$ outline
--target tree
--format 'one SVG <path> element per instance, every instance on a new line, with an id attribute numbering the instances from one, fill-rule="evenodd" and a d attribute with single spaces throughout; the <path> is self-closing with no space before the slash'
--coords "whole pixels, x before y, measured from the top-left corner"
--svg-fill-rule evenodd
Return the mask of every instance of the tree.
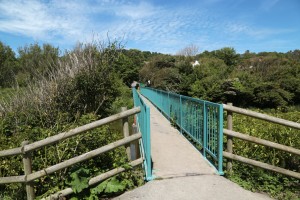
<path id="1" fill-rule="evenodd" d="M 151 61 L 145 63 L 143 67 L 140 71 L 140 81 L 145 82 L 149 80 L 151 81 L 151 86 L 153 87 L 171 91 L 178 92 L 181 79 L 181 75 L 182 76 L 179 72 L 178 68 L 175 67 L 176 60 L 174 56 L 166 55 L 158 55 L 154 57 L 150 60 Z"/>
<path id="2" fill-rule="evenodd" d="M 133 62 L 129 57 L 123 54 L 121 54 L 118 58 L 114 64 L 114 67 L 116 71 L 120 77 L 127 86 L 130 86 L 133 81 L 138 80 L 139 76 L 138 69 L 139 71 L 139 66 L 136 66 Z"/>
<path id="3" fill-rule="evenodd" d="M 220 101 L 222 96 L 223 96 L 222 88 L 221 88 L 223 80 L 227 78 L 227 76 L 228 76 L 226 72 L 228 67 L 225 64 L 223 60 L 216 58 L 202 58 L 201 61 L 201 65 L 195 66 L 194 71 L 195 77 L 196 75 L 196 80 L 191 86 L 191 90 L 189 93 L 189 95 L 200 98 L 205 100 L 214 101 Z"/>
<path id="4" fill-rule="evenodd" d="M 15 54 L 12 49 L 8 46 L 4 45 L 0 40 L 0 87 L 9 87 L 13 85 L 15 81 L 15 76 L 17 72 L 18 68 L 17 67 L 17 61 L 15 55 Z"/>
<path id="5" fill-rule="evenodd" d="M 59 54 L 59 48 L 53 47 L 53 46 L 49 44 L 43 44 L 42 48 L 39 44 L 38 44 L 37 43 L 27 46 L 27 45 L 18 49 L 20 66 L 23 73 L 26 74 L 27 78 L 32 79 L 37 76 L 41 75 L 45 76 L 47 74 L 44 74 L 53 68 L 53 67 L 57 66 L 58 62 Z"/>
<path id="6" fill-rule="evenodd" d="M 196 56 L 196 55 L 199 51 L 199 47 L 193 44 L 191 44 L 186 47 L 178 51 L 176 54 L 179 55 L 187 57 Z"/>
<path id="7" fill-rule="evenodd" d="M 290 92 L 286 91 L 278 86 L 280 85 L 275 85 L 270 82 L 266 82 L 268 83 L 263 83 L 254 88 L 254 93 L 255 97 L 254 101 L 257 105 L 258 107 L 269 108 L 273 108 L 286 106 L 292 100 L 293 96 Z"/>
<path id="8" fill-rule="evenodd" d="M 217 50 L 214 52 L 216 57 L 223 60 L 227 66 L 233 66 L 237 64 L 238 59 L 238 55 L 236 53 L 235 49 L 230 47 L 225 47 L 219 50 Z"/>

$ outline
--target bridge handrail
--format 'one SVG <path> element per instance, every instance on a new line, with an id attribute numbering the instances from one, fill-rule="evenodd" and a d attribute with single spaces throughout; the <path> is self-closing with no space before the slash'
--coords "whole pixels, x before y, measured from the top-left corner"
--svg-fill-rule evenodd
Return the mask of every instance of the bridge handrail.
<path id="1" fill-rule="evenodd" d="M 219 104 L 185 96 L 170 92 L 147 87 L 141 87 L 141 91 L 142 95 L 149 99 L 171 122 L 177 125 L 182 133 L 186 133 L 191 139 L 202 147 L 202 154 L 217 170 L 220 175 L 223 175 L 222 161 L 223 147 L 223 108 L 222 104 Z"/>
<path id="2" fill-rule="evenodd" d="M 138 91 L 134 88 L 132 88 L 134 103 L 135 106 L 139 106 L 141 108 L 141 112 L 137 115 L 137 124 L 139 129 L 142 134 L 143 139 L 142 142 L 141 149 L 143 153 L 141 154 L 144 155 L 144 164 L 146 175 L 146 180 L 150 181 L 151 180 L 153 179 L 152 172 L 151 150 L 151 145 L 150 124 L 150 109 L 149 107 L 144 101 L 141 97 Z"/>
<path id="3" fill-rule="evenodd" d="M 27 199 L 31 200 L 35 198 L 32 182 L 33 181 L 44 176 L 48 175 L 77 163 L 85 161 L 103 153 L 110 151 L 116 148 L 127 144 L 142 138 L 142 134 L 139 133 L 129 136 L 117 141 L 80 155 L 54 165 L 40 171 L 32 172 L 32 164 L 30 152 L 40 148 L 66 139 L 85 132 L 99 127 L 117 120 L 127 118 L 130 116 L 140 113 L 141 111 L 140 107 L 135 107 L 135 108 L 121 112 L 106 118 L 102 119 L 96 121 L 73 129 L 69 131 L 58 134 L 36 142 L 29 144 L 29 142 L 27 141 L 22 142 L 22 147 L 0 151 L 0 157 L 4 157 L 22 154 L 23 158 L 24 169 L 25 175 L 14 176 L 4 177 L 0 177 L 0 184 L 15 183 L 25 183 L 26 187 Z M 90 180 L 89 185 L 92 185 L 104 180 L 125 170 L 121 167 L 122 168 L 117 168 L 93 178 Z M 71 188 L 67 188 L 65 193 L 63 192 L 59 192 L 55 195 L 50 197 L 56 199 L 59 197 L 68 195 L 73 193 L 73 190 Z M 136 166 L 143 163 L 143 159 L 137 159 L 129 163 L 132 166 Z"/>
<path id="4" fill-rule="evenodd" d="M 274 123 L 293 128 L 300 129 L 300 124 L 296 122 L 290 121 L 275 117 L 253 111 L 233 106 L 229 102 L 229 105 L 223 104 L 223 108 L 227 111 L 227 129 L 223 130 L 224 135 L 227 135 L 227 150 L 223 152 L 223 156 L 229 159 L 227 163 L 227 171 L 230 172 L 232 168 L 232 164 L 231 160 L 235 160 L 241 162 L 258 167 L 269 170 L 286 175 L 299 179 L 300 179 L 300 173 L 275 166 L 251 159 L 240 156 L 232 153 L 233 151 L 233 138 L 237 138 L 246 141 L 258 144 L 276 149 L 287 152 L 292 153 L 296 155 L 300 155 L 300 150 L 292 147 L 280 144 L 248 135 L 244 133 L 241 133 L 233 131 L 233 124 L 232 120 L 233 116 L 233 113 L 236 113 L 255 118 Z"/>

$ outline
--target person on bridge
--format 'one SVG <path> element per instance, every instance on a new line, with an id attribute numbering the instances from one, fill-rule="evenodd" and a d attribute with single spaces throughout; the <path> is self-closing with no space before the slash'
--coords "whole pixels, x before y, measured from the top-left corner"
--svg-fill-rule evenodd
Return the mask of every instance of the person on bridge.
<path id="1" fill-rule="evenodd" d="M 138 90 L 139 92 L 140 87 L 139 83 L 137 83 L 135 87 L 137 91 Z"/>

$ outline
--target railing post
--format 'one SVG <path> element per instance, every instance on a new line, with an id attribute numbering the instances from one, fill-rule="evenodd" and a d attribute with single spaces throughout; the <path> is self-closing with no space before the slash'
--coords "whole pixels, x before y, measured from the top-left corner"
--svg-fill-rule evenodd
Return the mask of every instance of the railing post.
<path id="1" fill-rule="evenodd" d="M 123 130 L 124 138 L 128 137 L 129 135 L 129 128 L 128 121 L 128 117 L 122 119 Z M 130 145 L 126 145 L 125 148 L 126 146 L 126 151 L 129 161 L 131 158 Z M 127 110 L 127 107 L 122 107 L 121 110 L 122 112 Z"/>
<path id="2" fill-rule="evenodd" d="M 24 153 L 23 151 L 23 160 L 24 170 L 25 176 L 26 176 L 32 173 L 32 162 L 30 152 Z M 27 182 L 27 179 L 26 182 L 26 186 L 27 200 L 34 200 L 35 196 L 33 185 L 33 182 Z M 21 145 L 22 145 L 22 151 L 24 150 L 24 146 L 30 143 L 28 142 L 30 141 L 23 141 Z"/>
<path id="3" fill-rule="evenodd" d="M 227 128 L 228 130 L 232 130 L 233 128 L 233 114 L 232 112 L 227 110 Z M 228 153 L 232 153 L 233 151 L 232 144 L 233 146 L 233 137 L 227 135 L 227 151 Z M 227 172 L 230 173 L 232 172 L 232 162 L 231 160 L 227 158 Z M 227 103 L 227 105 L 232 106 L 232 103 Z"/>
<path id="4" fill-rule="evenodd" d="M 133 142 L 132 142 L 130 146 L 131 148 L 131 160 L 135 160 L 141 157 L 140 156 L 139 141 L 137 140 Z M 137 134 L 139 132 L 138 129 L 137 125 L 135 124 L 133 124 L 132 127 L 132 134 Z"/>
<path id="5" fill-rule="evenodd" d="M 223 168 L 223 105 L 220 105 L 219 108 L 218 119 L 219 117 L 218 132 L 219 132 L 218 139 L 218 170 L 220 175 L 224 175 Z"/>
<path id="6" fill-rule="evenodd" d="M 182 101 L 182 95 L 180 95 L 180 130 L 181 134 L 183 134 L 182 125 L 182 108 L 183 110 Z"/>
<path id="7" fill-rule="evenodd" d="M 207 108 L 205 102 L 203 104 L 203 155 L 206 159 L 207 142 L 207 133 L 208 135 L 207 130 Z"/>
<path id="8" fill-rule="evenodd" d="M 171 115 L 170 102 L 169 92 L 170 93 L 168 90 L 168 100 L 167 100 L 168 102 L 167 106 L 168 104 L 168 111 L 167 116 L 169 119 L 170 121 Z"/>

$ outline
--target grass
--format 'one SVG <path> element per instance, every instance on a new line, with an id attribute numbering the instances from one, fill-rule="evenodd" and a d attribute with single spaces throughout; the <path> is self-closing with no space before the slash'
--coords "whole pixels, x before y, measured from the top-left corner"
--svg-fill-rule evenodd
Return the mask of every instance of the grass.
<path id="1" fill-rule="evenodd" d="M 0 88 L 0 101 L 7 100 L 8 100 L 11 95 L 15 93 L 13 92 L 17 91 L 13 88 Z"/>

